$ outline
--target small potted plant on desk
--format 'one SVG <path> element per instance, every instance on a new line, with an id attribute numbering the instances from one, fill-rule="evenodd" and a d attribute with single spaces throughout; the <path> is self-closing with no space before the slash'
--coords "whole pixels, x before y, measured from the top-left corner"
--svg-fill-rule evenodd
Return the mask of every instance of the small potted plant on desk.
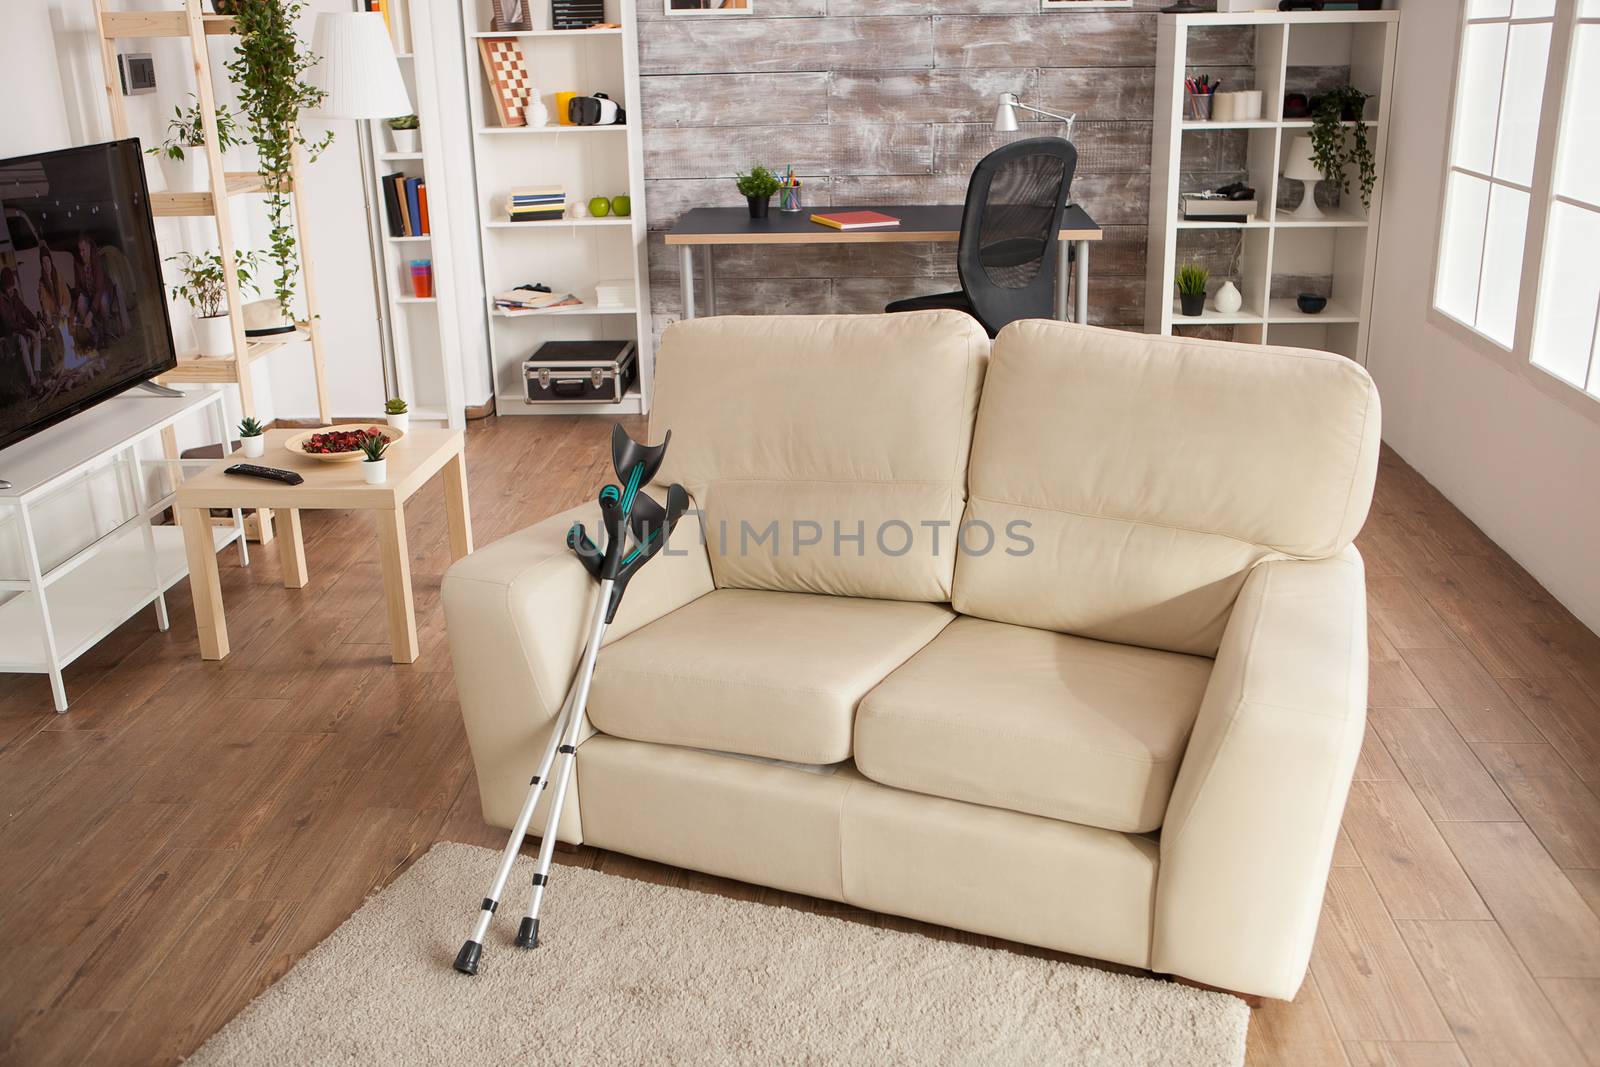
<path id="1" fill-rule="evenodd" d="M 755 166 L 749 174 L 739 173 L 736 177 L 736 184 L 740 193 L 746 197 L 751 218 L 759 219 L 768 217 L 771 197 L 778 191 L 780 184 L 774 173 L 764 166 Z"/>
<path id="2" fill-rule="evenodd" d="M 403 433 L 409 429 L 409 414 L 407 402 L 402 398 L 396 397 L 386 401 L 384 409 L 388 425 L 397 429 Z"/>
<path id="3" fill-rule="evenodd" d="M 1182 314 L 1191 317 L 1201 316 L 1204 311 L 1209 270 L 1195 263 L 1185 263 L 1178 268 L 1176 282 L 1179 293 Z"/>
<path id="4" fill-rule="evenodd" d="M 252 417 L 245 417 L 239 424 L 238 429 L 242 454 L 250 458 L 261 458 L 264 454 L 264 431 L 260 422 Z"/>
<path id="5" fill-rule="evenodd" d="M 396 153 L 413 154 L 419 150 L 420 123 L 418 118 L 415 114 L 390 118 L 388 122 L 392 144 Z"/>
<path id="6" fill-rule="evenodd" d="M 168 122 L 166 139 L 160 144 L 146 149 L 146 154 L 162 163 L 167 191 L 172 192 L 202 192 L 210 187 L 202 114 L 197 100 L 191 92 L 190 98 L 196 102 L 188 108 L 175 107 L 174 117 Z M 222 153 L 242 144 L 233 115 L 227 108 L 219 106 L 216 111 L 218 149 Z"/>
<path id="7" fill-rule="evenodd" d="M 183 281 L 172 287 L 172 297 L 188 302 L 195 314 L 194 325 L 200 357 L 221 357 L 233 354 L 233 334 L 227 299 L 226 277 L 221 256 L 216 251 L 197 254 L 186 252 L 167 258 L 177 265 Z M 253 272 L 259 267 L 259 254 L 255 252 L 243 253 L 236 251 L 234 256 L 236 275 L 240 290 L 254 290 Z"/>
<path id="8" fill-rule="evenodd" d="M 363 454 L 362 468 L 366 484 L 381 485 L 386 479 L 386 453 L 389 441 L 381 433 L 364 434 L 359 440 L 359 446 Z"/>

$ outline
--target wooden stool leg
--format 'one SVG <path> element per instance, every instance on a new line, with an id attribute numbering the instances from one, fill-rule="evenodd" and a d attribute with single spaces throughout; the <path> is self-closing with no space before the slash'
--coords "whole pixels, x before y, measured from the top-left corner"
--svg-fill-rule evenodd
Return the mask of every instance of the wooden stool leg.
<path id="1" fill-rule="evenodd" d="M 388 623 L 393 661 L 397 663 L 413 663 L 418 657 L 419 651 L 416 628 L 405 522 L 403 507 L 398 504 L 392 511 L 380 510 L 375 511 L 387 608 Z"/>

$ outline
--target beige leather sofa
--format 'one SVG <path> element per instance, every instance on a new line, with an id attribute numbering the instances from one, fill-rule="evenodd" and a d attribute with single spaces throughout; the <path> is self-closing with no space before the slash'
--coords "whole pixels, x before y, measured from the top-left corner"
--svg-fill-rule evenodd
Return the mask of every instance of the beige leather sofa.
<path id="1" fill-rule="evenodd" d="M 1351 543 L 1370 507 L 1379 442 L 1379 399 L 1361 367 L 1326 353 L 1152 337 L 1034 320 L 1008 326 L 992 344 L 971 319 L 949 311 L 899 315 L 707 318 L 672 325 L 661 344 L 649 440 L 674 432 L 659 480 L 683 482 L 700 513 L 634 581 L 599 658 L 586 732 L 559 837 L 686 867 L 1276 998 L 1292 998 L 1305 973 L 1335 838 L 1363 733 L 1367 662 L 1363 563 Z M 574 519 L 598 529 L 597 507 L 558 514 L 476 552 L 450 568 L 442 588 L 456 678 L 488 823 L 510 827 L 576 664 L 594 584 L 563 542 Z"/>

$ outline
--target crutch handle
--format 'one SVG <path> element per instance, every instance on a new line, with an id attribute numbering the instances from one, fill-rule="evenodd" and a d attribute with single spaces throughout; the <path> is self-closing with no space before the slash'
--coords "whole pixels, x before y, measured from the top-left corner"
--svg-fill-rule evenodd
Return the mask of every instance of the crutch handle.
<path id="1" fill-rule="evenodd" d="M 574 551 L 592 576 L 598 578 L 603 561 L 603 554 L 589 537 L 582 523 L 575 523 L 568 531 L 566 542 L 568 547 Z"/>

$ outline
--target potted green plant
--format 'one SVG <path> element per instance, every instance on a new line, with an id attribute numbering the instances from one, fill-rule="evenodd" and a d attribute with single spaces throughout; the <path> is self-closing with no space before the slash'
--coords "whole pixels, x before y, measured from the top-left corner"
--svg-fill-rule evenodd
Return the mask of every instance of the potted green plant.
<path id="1" fill-rule="evenodd" d="M 1342 193 L 1349 193 L 1350 167 L 1354 166 L 1363 208 L 1369 208 L 1376 175 L 1374 154 L 1370 144 L 1366 125 L 1361 121 L 1369 95 L 1349 85 L 1331 91 L 1315 101 L 1311 115 L 1312 158 L 1325 180 L 1337 184 Z"/>
<path id="2" fill-rule="evenodd" d="M 363 454 L 362 468 L 365 482 L 374 485 L 383 483 L 386 479 L 386 460 L 385 456 L 388 446 L 388 439 L 379 433 L 370 433 L 362 436 L 359 440 L 359 446 Z"/>
<path id="3" fill-rule="evenodd" d="M 258 420 L 252 417 L 244 417 L 239 424 L 238 429 L 242 454 L 251 458 L 258 458 L 264 455 L 264 429 Z"/>
<path id="4" fill-rule="evenodd" d="M 392 145 L 395 152 L 408 154 L 419 152 L 420 124 L 418 117 L 415 114 L 391 118 L 387 120 Z"/>
<path id="5" fill-rule="evenodd" d="M 746 197 L 751 218 L 768 218 L 771 197 L 776 193 L 780 186 L 778 179 L 769 168 L 759 165 L 752 168 L 750 174 L 740 173 L 736 176 L 736 184 L 740 193 Z"/>
<path id="6" fill-rule="evenodd" d="M 399 430 L 403 433 L 409 429 L 409 414 L 407 402 L 403 398 L 395 397 L 386 401 L 384 409 L 388 425 Z"/>
<path id="7" fill-rule="evenodd" d="M 186 301 L 195 313 L 194 324 L 199 354 L 203 357 L 219 357 L 233 354 L 233 337 L 228 305 L 226 276 L 222 258 L 218 252 L 210 251 L 199 254 L 185 252 L 169 257 L 168 262 L 176 263 L 181 280 L 171 288 L 172 298 Z M 259 253 L 253 251 L 246 253 L 235 251 L 234 258 L 236 275 L 240 290 L 255 290 L 254 273 L 259 267 Z"/>
<path id="8" fill-rule="evenodd" d="M 1203 314 L 1206 296 L 1206 288 L 1210 273 L 1206 268 L 1195 263 L 1185 263 L 1179 267 L 1176 276 L 1176 283 L 1179 293 L 1182 315 L 1195 317 Z"/>
<path id="9" fill-rule="evenodd" d="M 247 128 L 258 155 L 258 168 L 263 180 L 269 227 L 268 256 L 276 268 L 272 291 L 285 315 L 292 315 L 291 303 L 298 264 L 296 237 L 291 217 L 291 173 L 299 152 L 312 161 L 333 141 L 331 131 L 314 141 L 308 141 L 298 125 L 301 111 L 319 106 L 327 92 L 311 84 L 305 76 L 319 58 L 303 45 L 294 30 L 306 5 L 300 0 L 237 0 L 232 4 L 238 41 L 234 56 L 225 66 L 237 94 Z"/>
<path id="10" fill-rule="evenodd" d="M 162 165 L 166 189 L 170 192 L 200 192 L 210 187 L 206 153 L 194 149 L 204 149 L 205 134 L 200 105 L 192 92 L 189 97 L 194 102 L 187 109 L 175 105 L 174 116 L 168 121 L 166 138 L 159 144 L 146 149 L 146 154 Z M 225 107 L 218 107 L 216 113 L 218 148 L 221 153 L 243 144 L 234 115 Z"/>

